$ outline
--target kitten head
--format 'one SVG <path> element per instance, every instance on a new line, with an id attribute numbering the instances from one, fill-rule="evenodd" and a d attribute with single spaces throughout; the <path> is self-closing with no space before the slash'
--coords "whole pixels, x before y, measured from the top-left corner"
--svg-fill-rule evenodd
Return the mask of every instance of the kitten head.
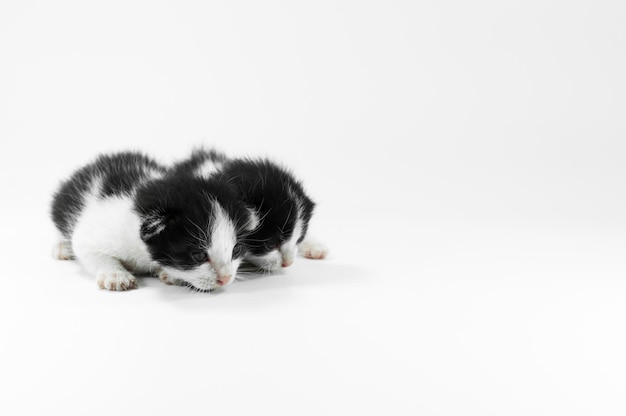
<path id="1" fill-rule="evenodd" d="M 221 173 L 238 185 L 246 203 L 255 209 L 261 219 L 261 224 L 246 239 L 248 250 L 246 258 L 263 269 L 273 271 L 292 265 L 297 251 L 297 246 L 306 235 L 315 204 L 305 193 L 301 184 L 287 171 L 274 163 L 267 160 L 251 160 L 242 159 L 229 162 Z"/>
<path id="2" fill-rule="evenodd" d="M 135 208 L 141 219 L 140 237 L 145 242 L 152 257 L 161 267 L 170 280 L 181 281 L 199 290 L 211 290 L 228 284 L 233 281 L 245 250 L 241 240 L 258 225 L 258 219 L 254 213 L 244 207 L 234 188 L 226 183 L 215 180 L 209 180 L 183 175 L 171 175 L 164 178 L 147 184 L 139 189 L 136 197 Z"/>
<path id="3" fill-rule="evenodd" d="M 306 197 L 300 198 L 289 197 L 270 211 L 261 211 L 263 216 L 262 223 L 248 238 L 248 258 L 257 265 L 267 270 L 275 271 L 281 268 L 290 266 L 294 261 L 297 251 L 297 245 L 301 243 L 307 232 L 314 205 L 312 201 Z"/>

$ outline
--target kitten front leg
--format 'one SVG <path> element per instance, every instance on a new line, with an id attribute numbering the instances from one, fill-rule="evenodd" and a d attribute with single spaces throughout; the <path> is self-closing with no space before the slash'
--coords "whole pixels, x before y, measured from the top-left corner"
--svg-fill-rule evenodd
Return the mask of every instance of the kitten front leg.
<path id="1" fill-rule="evenodd" d="M 157 273 L 158 276 L 160 281 L 168 285 L 179 285 L 183 286 L 186 284 L 182 281 L 171 277 L 164 271 L 160 269 Z"/>
<path id="2" fill-rule="evenodd" d="M 78 259 L 85 268 L 96 276 L 98 285 L 101 289 L 105 289 L 117 291 L 122 291 L 137 288 L 136 278 L 123 267 L 119 260 L 104 254 L 83 254 Z"/>
<path id="3" fill-rule="evenodd" d="M 275 272 L 280 270 L 283 259 L 281 254 L 278 250 L 274 250 L 270 252 L 262 255 L 246 255 L 245 259 L 260 269 L 269 272 Z"/>
<path id="4" fill-rule="evenodd" d="M 54 259 L 61 260 L 74 260 L 75 258 L 70 242 L 66 240 L 62 240 L 53 247 L 52 255 Z"/>

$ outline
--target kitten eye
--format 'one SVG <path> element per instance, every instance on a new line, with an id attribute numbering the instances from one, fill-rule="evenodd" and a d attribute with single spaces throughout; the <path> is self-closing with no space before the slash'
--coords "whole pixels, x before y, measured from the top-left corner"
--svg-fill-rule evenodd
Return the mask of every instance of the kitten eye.
<path id="1" fill-rule="evenodd" d="M 265 243 L 264 246 L 266 250 L 271 251 L 275 249 L 279 249 L 281 244 L 273 242 L 267 242 L 269 243 Z"/>
<path id="2" fill-rule="evenodd" d="M 192 252 L 191 255 L 192 259 L 197 262 L 203 262 L 207 260 L 208 258 L 208 256 L 206 252 L 202 251 L 195 251 L 197 252 Z"/>
<path id="3" fill-rule="evenodd" d="M 235 258 L 236 258 L 240 257 L 243 253 L 244 249 L 242 245 L 240 244 L 236 244 L 233 249 L 232 253 L 232 257 Z"/>

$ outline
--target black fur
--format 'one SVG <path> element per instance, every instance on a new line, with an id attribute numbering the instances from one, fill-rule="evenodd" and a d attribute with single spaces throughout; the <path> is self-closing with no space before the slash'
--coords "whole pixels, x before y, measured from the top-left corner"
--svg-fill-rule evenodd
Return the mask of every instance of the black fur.
<path id="1" fill-rule="evenodd" d="M 53 198 L 51 213 L 53 221 L 65 238 L 71 238 L 72 231 L 77 217 L 84 207 L 84 198 L 96 181 L 100 179 L 102 186 L 100 193 L 101 197 L 120 195 L 130 195 L 139 185 L 150 177 L 150 172 L 166 173 L 167 169 L 152 159 L 140 153 L 134 152 L 125 152 L 109 155 L 101 155 L 93 162 L 79 169 L 67 180 L 63 182 Z"/>

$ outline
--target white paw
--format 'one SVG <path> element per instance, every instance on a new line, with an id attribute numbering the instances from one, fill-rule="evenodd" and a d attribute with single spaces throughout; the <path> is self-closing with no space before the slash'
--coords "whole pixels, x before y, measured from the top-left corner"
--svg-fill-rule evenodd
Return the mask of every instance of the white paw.
<path id="1" fill-rule="evenodd" d="M 162 271 L 160 271 L 158 275 L 160 281 L 168 285 L 181 285 L 184 283 L 183 282 L 177 279 L 171 278 L 166 272 Z"/>
<path id="2" fill-rule="evenodd" d="M 113 272 L 105 272 L 98 275 L 97 282 L 101 289 L 105 289 L 117 291 L 123 291 L 132 289 L 137 288 L 136 278 L 131 274 L 125 271 L 115 271 Z"/>
<path id="3" fill-rule="evenodd" d="M 61 241 L 53 247 L 52 255 L 54 259 L 61 260 L 72 260 L 75 258 L 70 244 L 68 241 Z"/>
<path id="4" fill-rule="evenodd" d="M 252 263 L 256 266 L 266 271 L 271 272 L 275 272 L 281 270 L 281 267 L 283 260 L 282 256 L 278 250 L 274 250 L 270 252 L 260 256 L 250 255 L 246 256 L 246 260 L 250 261 Z"/>
<path id="5" fill-rule="evenodd" d="M 299 245 L 298 250 L 299 254 L 305 258 L 314 259 L 324 259 L 328 253 L 328 249 L 325 245 L 318 243 L 308 241 L 304 241 Z"/>

